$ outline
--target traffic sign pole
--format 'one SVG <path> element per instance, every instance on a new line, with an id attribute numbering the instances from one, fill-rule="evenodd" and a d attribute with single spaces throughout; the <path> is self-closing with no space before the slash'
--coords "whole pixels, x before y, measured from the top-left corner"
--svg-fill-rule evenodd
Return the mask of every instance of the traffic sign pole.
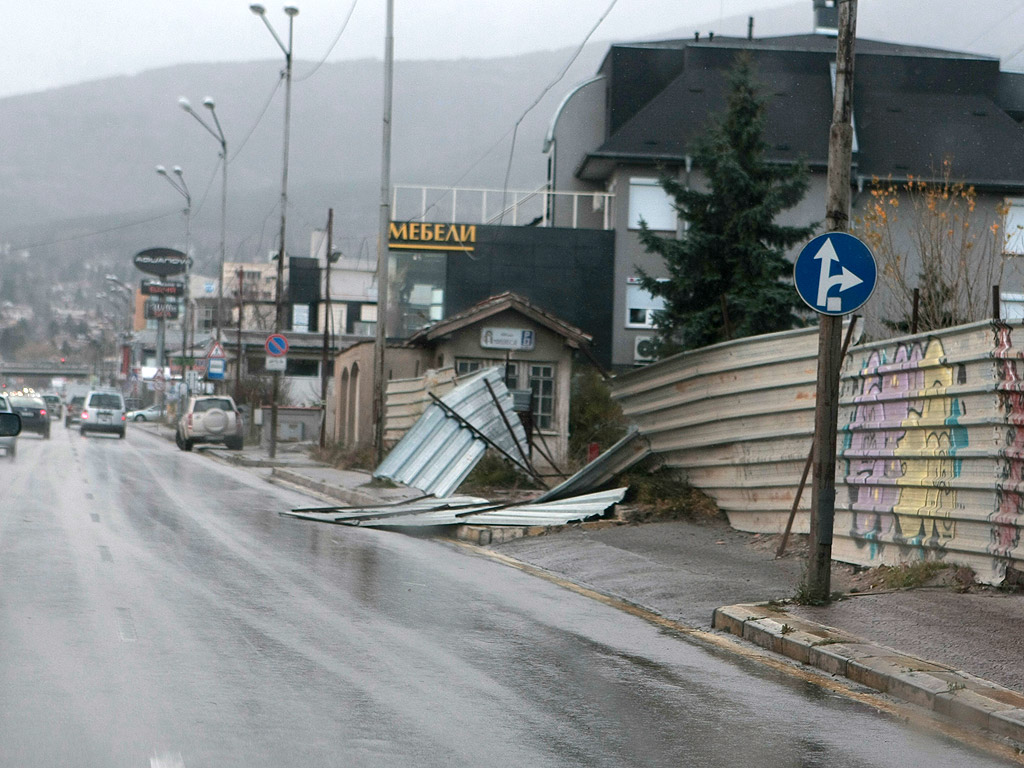
<path id="1" fill-rule="evenodd" d="M 842 314 L 822 314 L 820 319 L 818 372 L 817 376 L 811 531 L 807 570 L 803 596 L 808 602 L 827 603 L 831 598 L 831 559 L 836 493 L 835 484 L 836 452 L 842 334 Z M 849 228 L 850 190 L 850 169 L 852 154 L 852 104 L 856 15 L 856 0 L 839 0 L 839 16 L 833 120 L 830 132 L 826 210 L 826 229 L 844 233 Z M 821 271 L 818 289 L 831 280 L 831 272 Z M 841 271 L 839 295 L 843 292 Z"/>

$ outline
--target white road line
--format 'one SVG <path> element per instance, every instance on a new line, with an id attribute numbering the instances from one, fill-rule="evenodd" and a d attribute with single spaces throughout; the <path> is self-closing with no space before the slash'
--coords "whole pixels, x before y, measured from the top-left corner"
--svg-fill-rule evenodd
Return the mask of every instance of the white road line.
<path id="1" fill-rule="evenodd" d="M 164 753 L 162 754 L 154 754 L 150 759 L 150 768 L 186 768 L 180 753 Z"/>

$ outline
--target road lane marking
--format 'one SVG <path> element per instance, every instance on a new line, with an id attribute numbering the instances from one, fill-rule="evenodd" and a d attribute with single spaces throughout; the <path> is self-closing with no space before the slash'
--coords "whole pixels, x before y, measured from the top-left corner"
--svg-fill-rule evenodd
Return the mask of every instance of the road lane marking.
<path id="1" fill-rule="evenodd" d="M 93 522 L 98 523 L 100 522 L 100 515 L 96 513 L 90 513 L 90 516 Z"/>
<path id="2" fill-rule="evenodd" d="M 106 562 L 113 562 L 113 558 L 111 553 L 109 547 L 102 545 L 98 545 L 101 561 Z"/>
<path id="3" fill-rule="evenodd" d="M 150 768 L 186 768 L 180 753 L 169 753 L 157 754 L 155 753 L 150 759 Z"/>
<path id="4" fill-rule="evenodd" d="M 138 639 L 130 609 L 123 607 L 116 608 L 118 630 L 120 638 L 122 642 L 134 642 Z"/>

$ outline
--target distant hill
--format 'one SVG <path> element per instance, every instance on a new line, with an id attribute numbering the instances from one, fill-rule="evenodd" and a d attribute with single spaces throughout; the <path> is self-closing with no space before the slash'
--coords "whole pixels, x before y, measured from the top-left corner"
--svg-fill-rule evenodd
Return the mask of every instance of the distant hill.
<path id="1" fill-rule="evenodd" d="M 195 201 L 192 236 L 199 269 L 211 271 L 219 246 L 219 179 L 216 142 L 176 104 L 180 95 L 188 96 L 200 112 L 203 97 L 213 95 L 229 142 L 228 258 L 263 259 L 276 247 L 282 152 L 283 89 L 278 89 L 280 61 L 255 61 L 224 64 L 187 64 L 0 100 L 4 140 L 0 144 L 0 252 L 27 248 L 32 262 L 51 274 L 114 273 L 134 279 L 130 254 L 152 245 L 184 246 L 183 202 L 154 171 L 154 165 L 182 165 Z M 571 52 L 564 49 L 501 59 L 398 62 L 395 77 L 392 183 L 501 187 L 508 161 L 509 134 L 517 118 L 563 67 Z M 379 190 L 382 71 L 380 60 L 327 63 L 314 72 L 311 62 L 296 62 L 289 187 L 288 251 L 305 255 L 310 231 L 324 225 L 329 206 L 335 209 L 337 239 L 344 251 L 373 253 Z M 885 4 L 861 4 L 859 30 L 862 36 L 940 47 L 998 51 L 1017 47 L 996 12 L 972 14 L 967 28 L 947 23 L 963 6 L 951 0 L 904 0 Z M 520 126 L 510 183 L 513 188 L 536 187 L 544 178 L 543 136 L 555 107 L 572 85 L 594 73 L 609 44 L 592 43 Z M 811 26 L 811 2 L 805 0 L 757 15 L 754 36 L 807 32 Z M 746 33 L 746 16 L 672 28 L 652 39 L 691 36 L 696 29 L 734 35 Z"/>

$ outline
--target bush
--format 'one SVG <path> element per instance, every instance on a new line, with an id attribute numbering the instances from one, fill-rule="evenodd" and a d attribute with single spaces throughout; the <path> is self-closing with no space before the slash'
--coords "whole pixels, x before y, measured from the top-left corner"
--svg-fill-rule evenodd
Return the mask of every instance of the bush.
<path id="1" fill-rule="evenodd" d="M 537 484 L 500 455 L 489 449 L 459 487 L 458 492 L 467 494 L 485 495 L 496 490 L 507 491 L 515 491 L 539 488 Z"/>
<path id="2" fill-rule="evenodd" d="M 597 443 L 602 451 L 611 446 L 626 434 L 626 425 L 620 406 L 611 399 L 609 387 L 596 368 L 589 366 L 581 366 L 574 372 L 571 387 L 571 397 L 569 421 L 569 447 L 570 461 L 578 467 L 586 463 L 588 448 L 591 443 Z"/>
<path id="3" fill-rule="evenodd" d="M 672 470 L 664 468 L 651 472 L 641 472 L 626 474 L 621 479 L 621 484 L 630 487 L 624 501 L 634 507 L 635 513 L 626 517 L 634 521 L 642 521 L 675 519 L 704 520 L 718 518 L 723 516 L 713 499 L 677 476 Z"/>

